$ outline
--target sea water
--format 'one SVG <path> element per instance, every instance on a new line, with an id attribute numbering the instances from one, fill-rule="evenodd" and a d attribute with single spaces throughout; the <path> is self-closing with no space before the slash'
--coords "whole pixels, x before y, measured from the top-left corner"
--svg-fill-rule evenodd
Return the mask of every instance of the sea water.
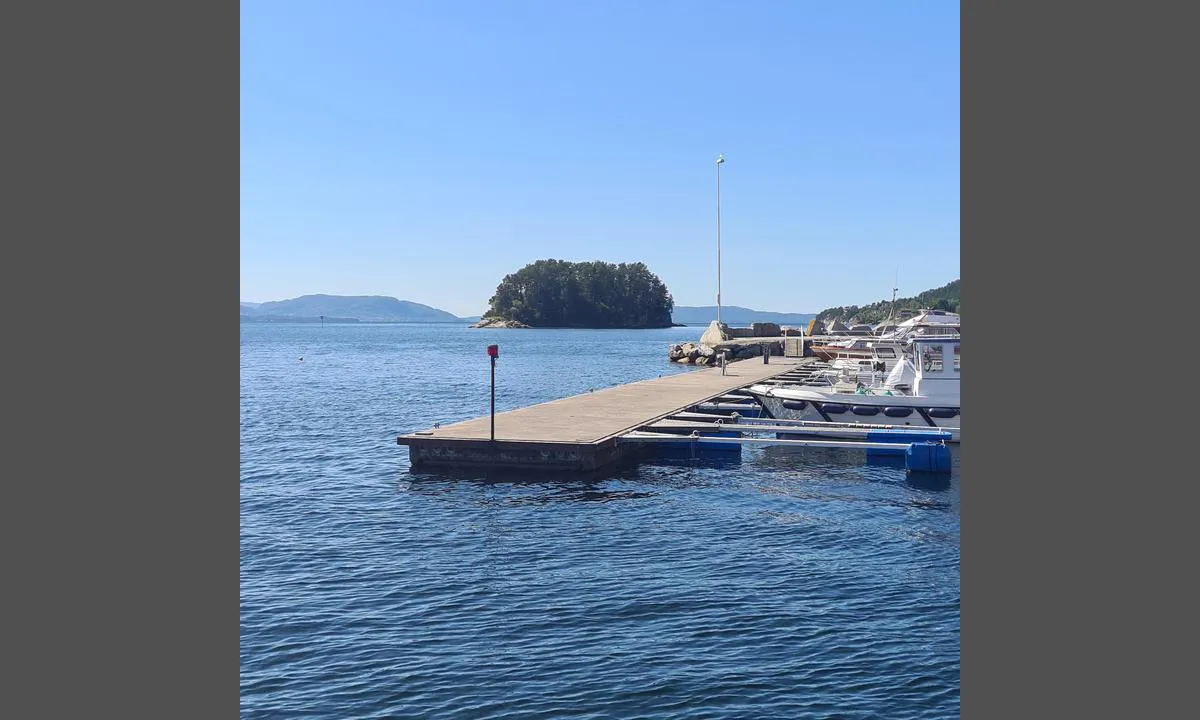
<path id="1" fill-rule="evenodd" d="M 628 331 L 472 329 L 458 324 L 245 324 L 241 324 L 240 630 L 242 718 L 945 718 L 959 715 L 959 450 L 949 479 L 907 475 L 902 465 L 870 463 L 857 451 L 757 446 L 709 457 L 658 458 L 592 480 L 563 475 L 414 472 L 396 435 L 488 414 L 490 373 L 486 345 L 498 343 L 497 412 L 604 387 L 695 369 L 668 362 L 669 344 L 697 340 L 701 328 Z"/>

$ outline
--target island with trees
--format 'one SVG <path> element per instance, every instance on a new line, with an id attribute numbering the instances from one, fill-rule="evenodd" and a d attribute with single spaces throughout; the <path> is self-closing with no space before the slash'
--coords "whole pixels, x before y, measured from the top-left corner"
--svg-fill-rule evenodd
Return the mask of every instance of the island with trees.
<path id="1" fill-rule="evenodd" d="M 673 298 L 662 281 L 641 262 L 616 264 L 599 261 L 577 262 L 548 259 L 534 262 L 504 277 L 489 302 L 489 307 L 475 327 L 587 328 L 592 329 L 643 329 L 672 327 Z"/>

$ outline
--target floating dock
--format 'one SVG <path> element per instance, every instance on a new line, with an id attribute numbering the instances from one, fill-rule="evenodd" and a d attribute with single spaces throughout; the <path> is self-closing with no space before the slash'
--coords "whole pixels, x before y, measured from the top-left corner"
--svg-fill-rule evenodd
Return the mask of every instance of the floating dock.
<path id="1" fill-rule="evenodd" d="M 397 445 L 408 446 L 413 469 L 429 467 L 547 470 L 589 472 L 613 466 L 645 450 L 645 444 L 618 442 L 619 437 L 692 408 L 719 400 L 732 400 L 739 395 L 736 391 L 764 381 L 778 379 L 794 382 L 815 372 L 816 358 L 771 357 L 765 364 L 760 357 L 731 362 L 725 368 L 711 367 L 617 386 L 499 413 L 494 416 L 495 440 L 491 439 L 492 417 L 488 416 L 397 436 Z"/>

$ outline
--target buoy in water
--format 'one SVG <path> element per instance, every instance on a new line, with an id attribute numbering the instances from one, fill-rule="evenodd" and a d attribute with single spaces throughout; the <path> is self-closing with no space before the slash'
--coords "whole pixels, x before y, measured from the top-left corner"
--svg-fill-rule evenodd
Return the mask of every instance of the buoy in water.
<path id="1" fill-rule="evenodd" d="M 926 442 L 913 442 L 905 453 L 907 470 L 911 472 L 936 473 L 951 473 L 951 458 L 949 450 L 944 442 Z"/>

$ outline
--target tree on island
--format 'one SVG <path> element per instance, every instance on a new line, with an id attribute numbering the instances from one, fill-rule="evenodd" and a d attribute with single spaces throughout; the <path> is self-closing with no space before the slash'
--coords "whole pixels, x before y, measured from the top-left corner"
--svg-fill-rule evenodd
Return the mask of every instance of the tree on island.
<path id="1" fill-rule="evenodd" d="M 533 327 L 596 328 L 663 328 L 672 326 L 673 299 L 664 284 L 642 263 L 571 262 L 551 259 L 536 261 L 505 277 L 499 285 L 483 318 L 514 321 Z"/>

